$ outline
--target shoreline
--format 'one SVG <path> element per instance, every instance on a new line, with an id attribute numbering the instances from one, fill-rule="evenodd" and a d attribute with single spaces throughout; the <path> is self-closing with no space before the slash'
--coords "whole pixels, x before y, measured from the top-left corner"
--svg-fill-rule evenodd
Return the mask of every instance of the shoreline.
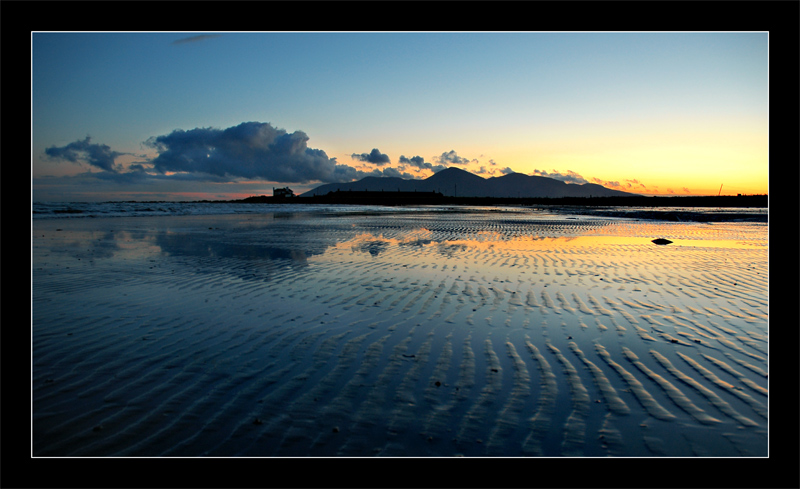
<path id="1" fill-rule="evenodd" d="M 371 208 L 389 211 L 421 208 L 466 213 L 475 212 L 479 209 L 515 209 L 521 212 L 542 212 L 560 215 L 679 222 L 752 222 L 767 223 L 769 219 L 769 208 L 759 205 L 767 202 L 765 195 L 762 203 L 749 197 L 733 198 L 708 198 L 688 200 L 678 197 L 625 200 L 626 205 L 613 205 L 618 199 L 601 198 L 595 199 L 541 199 L 542 203 L 534 203 L 526 199 L 496 199 L 478 198 L 474 199 L 441 197 L 416 199 L 412 198 L 392 199 L 393 194 L 353 192 L 350 199 L 338 196 L 311 199 L 302 197 L 278 198 L 264 196 L 230 201 L 188 201 L 184 202 L 154 201 L 62 202 L 33 203 L 32 218 L 71 218 L 113 216 L 160 215 L 180 214 L 184 212 L 201 214 L 270 212 L 277 208 L 302 211 L 308 209 L 318 210 Z"/>
<path id="2" fill-rule="evenodd" d="M 417 196 L 412 192 L 357 192 L 333 192 L 323 196 L 304 197 L 300 196 L 285 198 L 287 197 L 255 196 L 237 200 L 219 201 L 201 201 L 205 203 L 276 203 L 299 204 L 360 204 L 397 206 L 406 205 L 449 205 L 482 206 L 505 205 L 539 206 L 618 207 L 697 207 L 720 208 L 768 208 L 769 200 L 768 195 L 718 196 L 653 196 L 611 197 L 509 198 L 479 197 L 453 197 L 419 192 Z"/>

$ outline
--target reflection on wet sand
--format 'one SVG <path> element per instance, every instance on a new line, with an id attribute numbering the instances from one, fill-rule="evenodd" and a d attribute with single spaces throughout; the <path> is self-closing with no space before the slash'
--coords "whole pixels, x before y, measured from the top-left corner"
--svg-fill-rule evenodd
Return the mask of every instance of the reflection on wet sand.
<path id="1" fill-rule="evenodd" d="M 753 233 L 727 232 L 719 228 L 731 226 L 703 224 L 686 225 L 640 222 L 634 227 L 629 223 L 619 224 L 602 220 L 561 222 L 522 220 L 515 225 L 513 220 L 505 223 L 503 231 L 469 228 L 477 223 L 468 221 L 457 227 L 453 221 L 438 222 L 438 229 L 430 229 L 422 215 L 419 224 L 405 217 L 381 226 L 365 222 L 363 227 L 351 222 L 352 216 L 347 215 L 340 219 L 326 218 L 328 226 L 310 225 L 316 216 L 302 213 L 290 213 L 244 218 L 235 216 L 215 217 L 225 226 L 202 228 L 184 223 L 156 226 L 154 230 L 144 226 L 115 232 L 98 230 L 70 232 L 70 243 L 60 243 L 54 250 L 91 249 L 95 259 L 118 257 L 138 252 L 149 253 L 147 247 L 156 247 L 168 255 L 199 256 L 253 260 L 266 259 L 273 260 L 286 259 L 303 262 L 310 257 L 324 254 L 329 247 L 344 247 L 377 256 L 390 246 L 411 247 L 435 246 L 443 253 L 451 256 L 456 252 L 501 250 L 505 252 L 559 251 L 575 247 L 627 246 L 632 247 L 652 246 L 653 237 L 668 235 L 673 240 L 669 248 L 685 247 L 706 248 L 749 249 L 767 246 L 765 238 L 753 239 Z M 198 221 L 197 217 L 193 216 L 184 221 Z M 63 227 L 74 223 L 58 223 Z M 386 232 L 386 227 L 393 228 L 391 233 Z"/>
<path id="2" fill-rule="evenodd" d="M 33 455 L 406 456 L 766 456 L 768 412 L 768 274 L 766 225 L 759 223 L 677 223 L 543 218 L 524 213 L 468 212 L 442 214 L 421 212 L 374 215 L 215 216 L 35 222 L 33 239 Z M 665 247 L 650 242 L 658 236 L 674 241 Z"/>

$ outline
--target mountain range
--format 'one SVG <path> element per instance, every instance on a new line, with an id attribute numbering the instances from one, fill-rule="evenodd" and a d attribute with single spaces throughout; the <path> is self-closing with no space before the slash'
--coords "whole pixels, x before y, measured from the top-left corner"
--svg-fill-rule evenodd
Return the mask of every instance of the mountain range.
<path id="1" fill-rule="evenodd" d="M 511 173 L 498 177 L 484 178 L 459 168 L 450 167 L 422 180 L 408 179 L 393 177 L 367 177 L 355 182 L 325 184 L 300 195 L 301 197 L 322 196 L 334 191 L 439 192 L 446 196 L 465 197 L 523 198 L 540 197 L 558 198 L 563 197 L 602 197 L 639 196 L 636 194 L 609 189 L 597 184 L 569 184 L 552 178 L 515 173 Z"/>

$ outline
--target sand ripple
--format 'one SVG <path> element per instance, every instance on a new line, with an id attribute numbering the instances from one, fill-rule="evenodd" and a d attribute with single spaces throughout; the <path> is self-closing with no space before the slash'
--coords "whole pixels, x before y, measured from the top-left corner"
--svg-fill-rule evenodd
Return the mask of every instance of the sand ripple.
<path id="1" fill-rule="evenodd" d="M 143 218 L 34 223 L 32 322 L 32 451 L 35 456 L 567 456 L 765 456 L 768 415 L 768 280 L 766 226 L 758 223 L 705 224 L 539 218 L 529 210 L 478 209 L 470 212 L 398 211 L 379 214 Z M 671 246 L 653 246 L 653 237 L 670 237 Z"/>

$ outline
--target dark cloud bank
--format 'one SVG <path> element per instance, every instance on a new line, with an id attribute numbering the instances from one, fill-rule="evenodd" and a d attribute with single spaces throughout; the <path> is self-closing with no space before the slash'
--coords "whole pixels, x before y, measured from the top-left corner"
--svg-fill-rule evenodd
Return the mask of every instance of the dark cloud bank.
<path id="1" fill-rule="evenodd" d="M 84 161 L 94 167 L 111 172 L 116 172 L 120 169 L 115 163 L 115 159 L 125 153 L 112 151 L 110 147 L 104 144 L 95 144 L 91 143 L 91 139 L 88 135 L 84 140 L 79 140 L 62 147 L 51 147 L 46 149 L 45 153 L 49 158 L 63 160 L 77 163 Z"/>
<path id="2" fill-rule="evenodd" d="M 44 151 L 48 158 L 76 163 L 84 162 L 105 172 L 92 174 L 96 178 L 126 182 L 159 179 L 206 181 L 222 182 L 240 179 L 263 180 L 293 184 L 303 184 L 312 182 L 333 183 L 350 182 L 368 176 L 382 176 L 412 179 L 421 177 L 404 171 L 409 168 L 418 172 L 425 169 L 437 172 L 452 164 L 464 164 L 470 160 L 458 157 L 453 150 L 436 159 L 438 164 L 427 163 L 422 156 L 410 157 L 400 156 L 398 168 L 388 166 L 391 162 L 389 156 L 375 148 L 369 153 L 351 154 L 353 160 L 369 163 L 382 167 L 367 171 L 341 164 L 321 150 L 308 147 L 309 137 L 302 131 L 287 132 L 268 123 L 246 122 L 224 129 L 208 127 L 188 130 L 177 129 L 168 134 L 151 137 L 143 143 L 158 153 L 157 157 L 131 163 L 125 171 L 114 160 L 125 153 L 113 151 L 108 145 L 92 143 L 90 136 L 62 147 L 51 146 Z"/>
<path id="3" fill-rule="evenodd" d="M 379 167 L 367 171 L 339 163 L 321 150 L 308 147 L 309 137 L 302 131 L 288 132 L 263 122 L 246 122 L 224 129 L 210 127 L 187 130 L 177 129 L 168 134 L 151 137 L 143 143 L 157 152 L 157 156 L 151 159 L 141 156 L 142 160 L 131 163 L 125 168 L 115 162 L 118 157 L 128 153 L 113 151 L 108 145 L 92 143 L 90 137 L 59 147 L 51 146 L 44 151 L 48 158 L 78 163 L 83 162 L 103 171 L 89 174 L 94 178 L 122 183 L 143 183 L 149 180 L 194 181 L 222 182 L 241 180 L 262 180 L 291 184 L 352 182 L 368 176 L 420 179 L 422 170 L 438 172 L 452 165 L 463 165 L 478 161 L 460 157 L 452 150 L 434 158 L 434 163 L 426 162 L 422 156 L 407 157 L 401 154 L 397 167 L 390 166 L 390 157 L 374 147 L 370 153 L 354 153 L 350 155 L 353 160 L 372 164 Z M 502 173 L 512 172 L 507 167 Z"/>
<path id="4" fill-rule="evenodd" d="M 226 129 L 210 128 L 197 128 L 190 130 L 175 130 L 169 134 L 152 137 L 144 143 L 158 152 L 158 156 L 150 160 L 137 162 L 131 165 L 125 174 L 153 172 L 155 177 L 173 173 L 170 177 L 181 178 L 190 175 L 211 180 L 260 179 L 286 183 L 331 182 L 346 182 L 363 177 L 365 173 L 346 165 L 337 164 L 336 158 L 329 158 L 324 151 L 307 147 L 308 136 L 302 131 L 289 132 L 274 127 L 269 123 L 246 122 Z M 113 151 L 106 145 L 91 143 L 89 137 L 62 147 L 50 147 L 44 151 L 49 158 L 84 163 L 122 177 L 121 168 L 114 160 L 125 153 Z"/>
<path id="5" fill-rule="evenodd" d="M 247 122 L 223 130 L 214 128 L 198 128 L 188 131 L 176 130 L 169 134 L 148 139 L 147 144 L 157 150 L 159 155 L 150 162 L 158 173 L 175 172 L 202 173 L 212 175 L 266 180 L 291 183 L 305 183 L 311 181 L 324 181 L 328 182 L 347 181 L 358 175 L 356 170 L 346 165 L 338 165 L 335 158 L 329 158 L 324 151 L 307 147 L 308 136 L 302 131 L 288 133 L 284 130 L 275 128 L 268 123 Z"/>
<path id="6" fill-rule="evenodd" d="M 370 153 L 354 154 L 350 155 L 352 159 L 360 161 L 367 162 L 379 165 L 389 164 L 390 162 L 388 155 L 382 153 L 375 147 Z"/>

